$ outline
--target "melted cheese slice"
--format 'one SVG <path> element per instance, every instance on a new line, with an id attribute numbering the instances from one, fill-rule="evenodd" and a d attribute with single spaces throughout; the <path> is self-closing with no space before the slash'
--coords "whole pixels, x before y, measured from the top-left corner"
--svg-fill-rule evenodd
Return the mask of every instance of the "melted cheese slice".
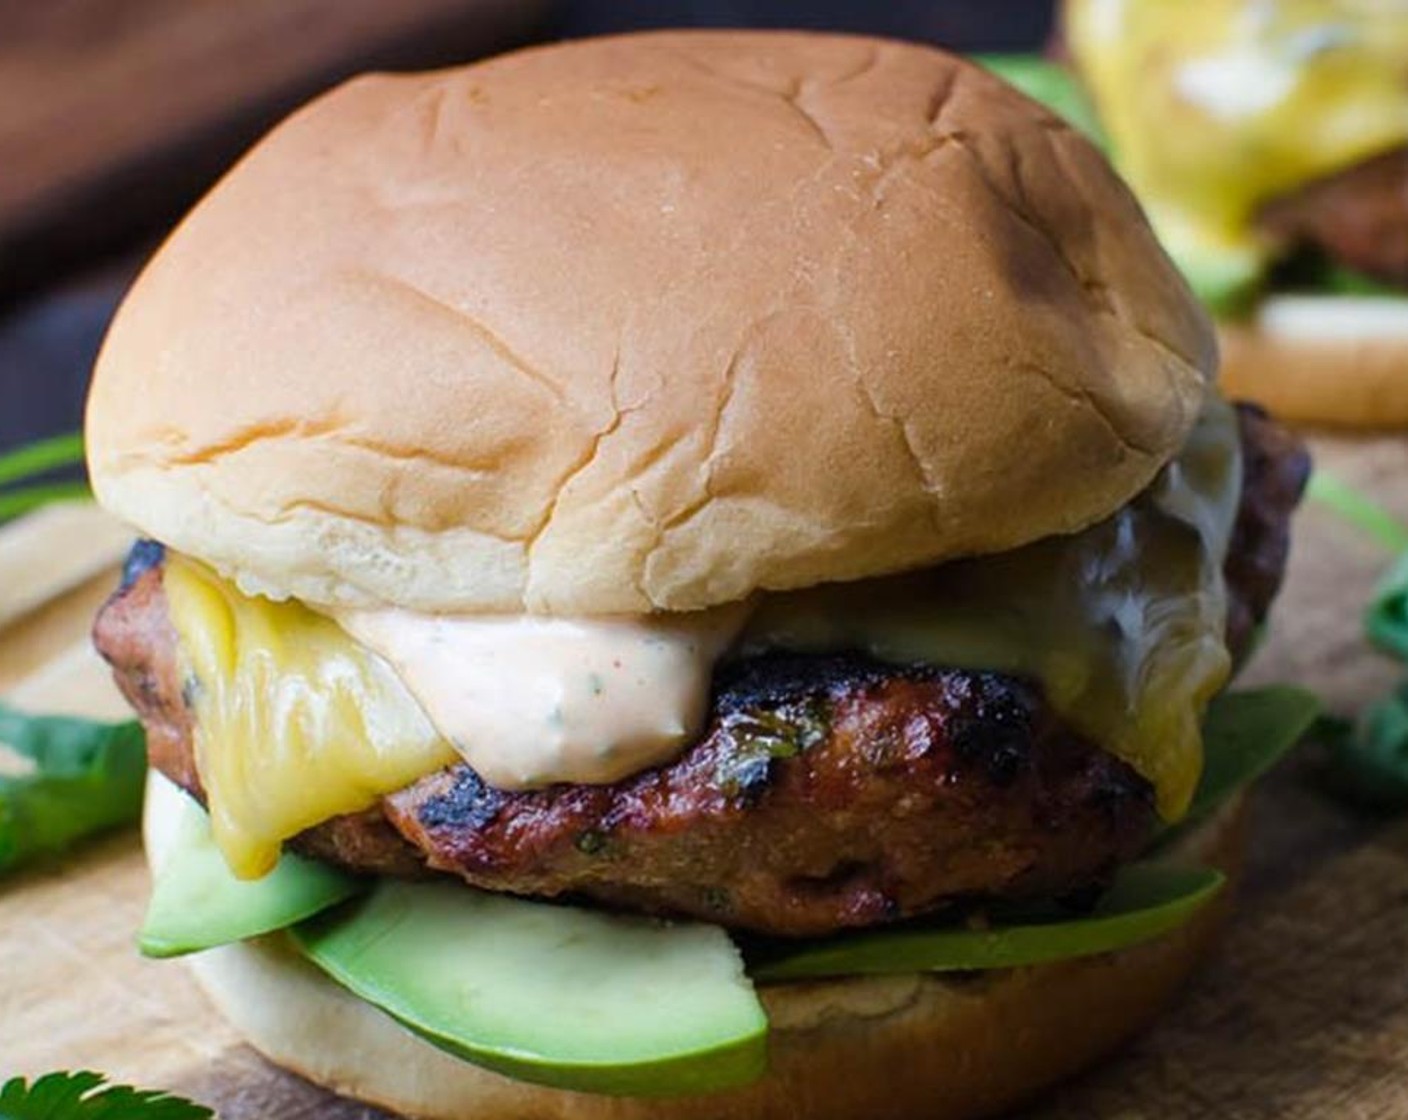
<path id="1" fill-rule="evenodd" d="M 165 568 L 164 585 L 186 675 L 185 693 L 194 709 L 195 762 L 207 795 L 213 835 L 235 875 L 253 879 L 272 871 L 284 840 L 331 817 L 368 808 L 380 798 L 457 759 L 388 664 L 349 638 L 337 624 L 297 603 L 249 597 L 202 566 L 172 555 Z"/>
<path id="2" fill-rule="evenodd" d="M 1074 535 L 1044 540 L 1011 552 L 952 563 L 912 575 L 775 596 L 763 601 L 744 638 L 753 648 L 864 649 L 883 660 L 1001 671 L 1039 681 L 1051 706 L 1065 722 L 1125 761 L 1155 785 L 1160 812 L 1171 820 L 1185 811 L 1202 771 L 1201 719 L 1208 702 L 1227 680 L 1231 663 L 1224 639 L 1227 605 L 1222 569 L 1240 497 L 1240 454 L 1234 410 L 1219 399 L 1210 399 L 1186 446 L 1145 492 L 1111 518 Z"/>
<path id="3" fill-rule="evenodd" d="M 1165 245 L 1180 262 L 1239 259 L 1257 267 L 1276 249 L 1255 234 L 1251 221 L 1264 203 L 1408 142 L 1408 4 L 1393 0 L 1072 0 L 1067 4 L 1067 37 L 1073 56 L 1091 92 L 1121 170 L 1145 204 Z"/>
<path id="4" fill-rule="evenodd" d="M 195 714 L 197 766 L 207 792 L 215 837 L 236 875 L 256 877 L 273 867 L 282 841 L 332 816 L 355 811 L 461 757 L 505 787 L 612 780 L 673 758 L 696 733 L 707 706 L 713 664 L 743 625 L 737 651 L 865 649 L 881 659 L 1018 673 L 1039 680 L 1057 714 L 1152 780 L 1164 815 L 1175 818 L 1186 806 L 1200 774 L 1202 710 L 1230 671 L 1223 639 L 1226 605 L 1221 571 L 1237 503 L 1240 473 L 1234 416 L 1227 404 L 1212 399 L 1185 448 L 1146 492 L 1110 519 L 1077 534 L 905 576 L 760 597 L 746 608 L 647 619 L 427 618 L 386 611 L 345 620 L 359 641 L 331 619 L 298 604 L 247 597 L 202 566 L 172 556 L 164 579 Z"/>

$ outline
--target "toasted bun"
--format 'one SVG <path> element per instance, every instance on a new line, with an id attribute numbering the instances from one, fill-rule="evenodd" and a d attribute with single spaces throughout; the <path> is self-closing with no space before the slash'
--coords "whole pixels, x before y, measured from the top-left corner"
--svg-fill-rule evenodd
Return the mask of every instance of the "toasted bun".
<path id="1" fill-rule="evenodd" d="M 1251 323 L 1223 325 L 1220 329 L 1223 358 L 1223 387 L 1228 396 L 1257 400 L 1283 419 L 1304 423 L 1376 428 L 1408 426 L 1408 297 L 1274 296 L 1263 301 Z"/>
<path id="2" fill-rule="evenodd" d="M 769 986 L 760 990 L 771 1021 L 769 1073 L 747 1088 L 710 1096 L 643 1100 L 578 1094 L 517 1082 L 448 1056 L 332 982 L 277 938 L 222 948 L 190 958 L 190 966 L 219 1011 L 270 1060 L 332 1090 L 419 1120 L 852 1120 L 882 1116 L 892 1120 L 965 1120 L 1005 1108 L 1090 1063 L 1143 1026 L 1177 990 L 1209 945 L 1232 897 L 1229 889 L 1184 927 L 1153 942 L 1112 954 L 962 978 L 910 975 Z M 1184 855 L 1220 867 L 1235 879 L 1243 841 L 1240 800 L 1184 841 Z M 180 793 L 164 779 L 152 778 L 145 827 L 150 858 L 159 865 Z"/>
<path id="3" fill-rule="evenodd" d="M 390 603 L 425 610 L 593 613 L 704 608 L 754 591 L 857 578 L 1010 547 L 1102 519 L 1143 487 L 1186 437 L 1215 354 L 1211 331 L 1126 190 L 1094 149 L 1047 112 L 976 67 L 928 47 L 841 36 L 754 32 L 642 34 L 540 48 L 437 74 L 360 77 L 298 112 L 260 143 L 188 217 L 147 268 L 120 311 L 99 359 L 87 417 L 91 475 L 102 503 L 149 534 L 256 589 L 322 603 Z"/>

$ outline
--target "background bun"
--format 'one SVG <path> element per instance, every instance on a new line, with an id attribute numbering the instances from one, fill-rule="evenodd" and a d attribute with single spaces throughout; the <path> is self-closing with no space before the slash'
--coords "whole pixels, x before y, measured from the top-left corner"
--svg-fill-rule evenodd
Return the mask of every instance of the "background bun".
<path id="1" fill-rule="evenodd" d="M 1210 329 L 1124 188 L 1091 146 L 1046 111 L 971 65 L 927 47 L 841 36 L 748 32 L 644 34 L 538 48 L 438 74 L 357 78 L 294 115 L 257 146 L 189 216 L 146 269 L 118 315 L 99 360 L 87 417 L 92 477 L 102 502 L 144 531 L 257 589 L 316 602 L 387 602 L 424 610 L 591 613 L 700 608 L 768 589 L 866 577 L 1075 530 L 1108 514 L 1141 489 L 1186 436 L 1215 356 Z"/>
<path id="2" fill-rule="evenodd" d="M 1304 423 L 1364 427 L 1408 427 L 1408 298 L 1292 295 L 1265 298 L 1250 323 L 1225 323 L 1219 328 L 1223 353 L 1223 385 L 1228 396 L 1256 400 L 1284 419 Z"/>
<path id="3" fill-rule="evenodd" d="M 1157 940 L 1119 953 L 963 978 L 912 975 L 771 986 L 760 989 L 772 1023 L 770 1071 L 762 1080 L 740 1090 L 703 1097 L 642 1100 L 579 1094 L 521 1083 L 451 1058 L 330 981 L 277 937 L 218 949 L 189 958 L 198 980 L 219 1010 L 254 1047 L 275 1062 L 335 1091 L 422 1120 L 845 1120 L 866 1116 L 898 1120 L 967 1120 L 1016 1103 L 1108 1052 L 1157 1014 L 1206 951 L 1230 903 L 1230 888 L 1186 926 Z M 1239 800 L 1183 842 L 1183 853 L 1235 873 L 1243 836 Z M 153 774 L 145 824 L 149 856 L 158 866 L 179 790 Z"/>

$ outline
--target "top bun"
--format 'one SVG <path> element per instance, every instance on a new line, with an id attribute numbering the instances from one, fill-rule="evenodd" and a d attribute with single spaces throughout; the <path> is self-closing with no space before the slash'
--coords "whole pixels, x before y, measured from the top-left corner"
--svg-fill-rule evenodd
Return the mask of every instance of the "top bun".
<path id="1" fill-rule="evenodd" d="M 119 312 L 99 359 L 87 415 L 91 476 L 102 503 L 150 535 L 212 564 L 251 590 L 328 605 L 389 603 L 421 610 L 587 614 L 697 609 L 768 590 L 873 576 L 1076 530 L 1111 513 L 1146 485 L 1187 436 L 1216 353 L 1208 324 L 1104 158 L 1051 114 L 983 71 L 936 49 L 860 37 L 761 32 L 643 34 L 538 48 L 438 74 L 359 77 L 313 103 L 276 128 L 196 207 L 148 266 Z"/>

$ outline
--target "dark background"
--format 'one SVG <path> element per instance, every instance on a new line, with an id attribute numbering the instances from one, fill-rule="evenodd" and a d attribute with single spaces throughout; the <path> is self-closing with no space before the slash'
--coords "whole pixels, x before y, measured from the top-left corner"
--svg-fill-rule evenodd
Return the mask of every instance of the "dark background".
<path id="1" fill-rule="evenodd" d="M 570 36 L 657 26 L 782 26 L 854 31 L 923 40 L 962 49 L 994 49 L 1032 47 L 1043 41 L 1051 22 L 1051 0 L 872 0 L 871 4 L 855 0 L 771 0 L 581 0 L 560 5 L 560 14 L 550 19 L 552 34 Z"/>
<path id="2" fill-rule="evenodd" d="M 543 14 L 528 17 L 510 0 L 493 16 L 472 2 L 425 4 L 425 18 L 348 48 L 330 44 L 353 14 L 345 7 L 318 20 L 318 0 L 308 0 L 306 18 L 292 26 L 267 3 L 240 0 L 246 25 L 211 32 L 234 42 L 202 66 L 198 27 L 164 47 L 161 35 L 173 35 L 171 14 L 152 0 L 146 26 L 139 0 L 0 0 L 0 200 L 20 198 L 8 214 L 0 207 L 0 267 L 0 449 L 79 426 L 88 371 L 120 296 L 159 237 L 242 150 L 293 105 L 348 74 L 370 67 L 414 68 L 464 60 L 530 41 L 661 26 L 787 26 L 862 31 L 938 43 L 961 51 L 1039 47 L 1050 30 L 1050 0 L 927 0 L 792 2 L 757 0 L 547 0 Z M 84 153 L 98 153 L 118 132 L 146 126 L 149 133 L 137 148 L 83 167 Z M 217 66 L 231 67 L 230 77 L 215 87 L 225 103 L 181 115 Z M 91 104 L 79 99 L 73 120 L 46 121 L 43 111 L 69 93 L 81 94 L 92 86 Z M 188 69 L 161 69 L 172 52 L 193 51 Z M 288 37 L 297 35 L 294 78 L 270 62 L 295 53 Z M 111 78 L 112 67 L 129 66 L 131 93 Z M 69 164 L 56 170 L 54 152 L 68 153 Z M 325 58 L 317 53 L 319 34 L 329 39 Z M 65 135 L 81 129 L 93 139 Z"/>

